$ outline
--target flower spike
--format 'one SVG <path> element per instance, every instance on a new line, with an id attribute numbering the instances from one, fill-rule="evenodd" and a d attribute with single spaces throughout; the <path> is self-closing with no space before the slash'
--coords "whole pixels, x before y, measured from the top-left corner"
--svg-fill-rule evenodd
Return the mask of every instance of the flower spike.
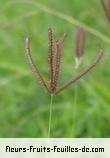
<path id="1" fill-rule="evenodd" d="M 54 76 L 53 77 L 54 72 L 53 59 L 54 54 L 53 43 L 53 33 L 51 28 L 48 28 L 48 57 L 49 71 L 50 85 L 50 90 L 53 91 L 54 79 L 53 80 Z"/>
<path id="2" fill-rule="evenodd" d="M 85 30 L 83 28 L 79 27 L 77 28 L 76 37 L 76 43 L 75 54 L 76 52 L 75 61 L 76 63 L 75 68 L 78 68 L 82 61 L 83 54 L 84 54 L 85 40 Z"/>
<path id="3" fill-rule="evenodd" d="M 90 66 L 89 66 L 84 70 L 82 71 L 84 72 L 82 72 L 77 76 L 76 77 L 65 84 L 63 85 L 65 86 L 63 86 L 56 91 L 55 94 L 57 94 L 67 88 L 72 84 L 76 82 L 89 72 L 92 70 L 101 59 L 103 55 L 103 53 L 104 52 L 100 51 L 95 59 Z"/>
<path id="4" fill-rule="evenodd" d="M 40 85 L 41 83 L 41 85 L 44 89 L 45 90 L 49 92 L 50 91 L 48 87 L 42 77 L 37 66 L 34 64 L 30 51 L 30 37 L 26 37 L 25 42 L 25 52 L 28 59 L 28 61 L 31 67 L 33 72 L 34 72 L 35 76 L 39 83 Z"/>
<path id="5" fill-rule="evenodd" d="M 25 40 L 25 53 L 28 59 L 28 61 L 36 77 L 36 80 L 38 80 L 39 84 L 48 92 L 55 95 L 67 88 L 72 84 L 79 80 L 80 79 L 94 68 L 101 59 L 103 55 L 103 53 L 101 50 L 95 59 L 90 66 L 89 66 L 78 75 L 76 77 L 69 81 L 61 87 L 59 88 L 57 88 L 57 84 L 58 84 L 60 68 L 61 58 L 62 45 L 66 36 L 65 32 L 62 37 L 57 40 L 55 40 L 55 36 L 53 39 L 53 33 L 51 28 L 49 28 L 48 31 L 48 55 L 49 73 L 49 78 L 50 82 L 49 85 L 47 85 L 42 76 L 38 68 L 39 67 L 35 65 L 31 55 L 30 48 L 30 37 L 27 37 Z M 85 34 L 83 30 L 80 28 L 79 27 L 77 35 L 76 48 L 76 53 L 78 60 L 82 57 L 84 49 L 84 38 Z M 53 40 L 54 38 L 54 42 Z"/>
<path id="6" fill-rule="evenodd" d="M 53 92 L 56 90 L 58 81 L 59 79 L 60 68 L 61 58 L 61 53 L 62 45 L 66 37 L 66 33 L 64 33 L 62 37 L 55 41 L 56 46 L 56 50 L 55 51 L 53 63 L 54 69 L 54 87 Z"/>

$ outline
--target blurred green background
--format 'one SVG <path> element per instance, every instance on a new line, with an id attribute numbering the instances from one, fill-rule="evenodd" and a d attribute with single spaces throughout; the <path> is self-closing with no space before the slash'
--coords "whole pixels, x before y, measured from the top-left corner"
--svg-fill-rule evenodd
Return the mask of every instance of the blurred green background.
<path id="1" fill-rule="evenodd" d="M 100 49 L 104 49 L 104 57 L 94 70 L 91 72 L 81 80 L 58 95 L 54 97 L 52 110 L 51 137 L 110 137 L 110 62 L 110 26 L 105 15 L 103 8 L 100 2 L 95 0 L 90 1 L 86 0 L 83 1 L 79 0 L 32 0 L 1 0 L 0 3 L 0 137 L 47 137 L 49 118 L 49 114 L 50 94 L 44 92 L 43 90 L 36 81 L 32 72 L 31 71 L 24 53 L 24 40 L 27 35 L 30 35 L 32 39 L 31 44 L 32 54 L 35 62 L 39 67 L 45 79 L 48 81 L 48 66 L 47 57 L 48 49 L 47 51 L 48 43 L 48 27 L 51 26 L 58 38 L 63 32 L 68 32 L 68 35 L 63 46 L 62 61 L 59 86 L 72 78 L 93 60 Z M 87 31 L 87 35 L 85 53 L 83 63 L 77 71 L 75 69 L 75 62 L 74 57 L 76 25 L 81 23 Z"/>

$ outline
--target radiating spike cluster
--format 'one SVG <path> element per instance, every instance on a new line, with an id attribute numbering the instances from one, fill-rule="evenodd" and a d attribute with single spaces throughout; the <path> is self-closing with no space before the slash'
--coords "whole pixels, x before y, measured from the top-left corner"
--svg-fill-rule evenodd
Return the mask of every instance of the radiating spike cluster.
<path id="1" fill-rule="evenodd" d="M 75 52 L 75 65 L 76 63 L 75 68 L 78 68 L 82 61 L 83 54 L 84 54 L 85 40 L 85 30 L 83 28 L 79 27 L 77 28 L 76 37 L 76 43 L 75 47 L 76 45 Z"/>
<path id="2" fill-rule="evenodd" d="M 101 0 L 101 2 L 105 11 L 107 17 L 110 23 L 110 0 Z"/>
<path id="3" fill-rule="evenodd" d="M 57 88 L 57 84 L 58 84 L 60 68 L 61 58 L 61 51 L 62 45 L 66 36 L 66 34 L 63 34 L 63 36 L 57 40 L 56 41 L 54 37 L 53 39 L 53 33 L 51 28 L 49 28 L 48 31 L 48 54 L 49 72 L 49 79 L 50 81 L 48 86 L 46 82 L 45 82 L 38 68 L 34 63 L 30 52 L 30 39 L 28 36 L 25 40 L 25 52 L 28 59 L 29 64 L 30 64 L 33 71 L 36 77 L 36 80 L 38 80 L 39 84 L 48 92 L 52 94 L 57 94 L 67 88 L 72 84 L 79 80 L 81 78 L 85 75 L 96 66 L 97 63 L 99 62 L 103 55 L 103 53 L 101 50 L 100 52 L 96 58 L 92 63 L 91 65 L 86 68 L 86 69 L 73 79 L 69 81 L 61 87 L 59 88 Z M 84 38 L 85 34 L 83 30 L 80 28 L 79 28 L 77 33 L 76 46 L 76 57 L 79 58 L 83 55 L 84 47 Z M 53 40 L 54 38 L 54 42 Z"/>

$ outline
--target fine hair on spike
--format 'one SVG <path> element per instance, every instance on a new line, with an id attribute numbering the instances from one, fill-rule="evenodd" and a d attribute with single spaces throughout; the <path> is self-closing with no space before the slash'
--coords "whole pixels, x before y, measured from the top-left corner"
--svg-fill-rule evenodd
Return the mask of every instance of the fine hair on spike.
<path id="1" fill-rule="evenodd" d="M 84 72 L 82 72 L 77 76 L 76 77 L 65 84 L 63 85 L 65 86 L 63 86 L 56 91 L 55 94 L 57 94 L 67 88 L 72 84 L 74 83 L 80 79 L 85 75 L 92 70 L 101 59 L 103 55 L 102 49 L 98 54 L 97 56 L 90 66 L 89 66 L 84 70 L 82 71 Z"/>
<path id="2" fill-rule="evenodd" d="M 49 92 L 50 91 L 48 87 L 42 77 L 37 66 L 34 64 L 30 51 L 30 37 L 26 37 L 25 42 L 25 53 L 28 59 L 28 61 L 31 67 L 33 72 L 34 72 L 35 75 L 37 80 L 38 80 L 39 84 L 41 84 L 41 85 L 45 90 Z"/>
<path id="3" fill-rule="evenodd" d="M 48 57 L 49 71 L 50 84 L 50 88 L 52 92 L 53 91 L 54 79 L 53 80 L 54 76 L 53 77 L 54 72 L 53 59 L 54 54 L 53 43 L 53 33 L 51 28 L 49 26 L 48 31 Z"/>
<path id="4" fill-rule="evenodd" d="M 66 33 L 64 33 L 62 37 L 55 41 L 56 47 L 54 57 L 53 63 L 54 67 L 54 92 L 56 89 L 59 77 L 60 68 L 61 60 L 61 53 L 62 45 L 65 39 L 66 35 Z"/>
<path id="5" fill-rule="evenodd" d="M 92 63 L 91 65 L 90 65 L 86 68 L 84 70 L 71 80 L 64 84 L 62 87 L 58 88 L 57 89 L 57 85 L 59 80 L 60 74 L 59 76 L 61 60 L 62 49 L 62 45 L 65 39 L 66 35 L 66 33 L 62 34 L 64 35 L 62 36 L 56 40 L 54 36 L 53 38 L 53 33 L 51 28 L 48 28 L 48 56 L 49 74 L 49 84 L 46 83 L 43 78 L 39 70 L 37 65 L 35 65 L 31 54 L 30 45 L 30 37 L 26 37 L 25 42 L 25 53 L 27 57 L 29 63 L 31 67 L 33 72 L 34 72 L 36 79 L 46 92 L 48 92 L 54 95 L 59 94 L 57 93 L 61 92 L 67 88 L 72 84 L 73 84 L 79 80 L 85 75 L 93 69 L 101 59 L 103 55 L 103 51 L 100 51 L 96 58 Z M 82 28 L 78 28 L 77 36 L 76 41 L 76 56 L 78 59 L 82 57 L 84 49 L 84 40 L 85 33 L 83 29 Z"/>

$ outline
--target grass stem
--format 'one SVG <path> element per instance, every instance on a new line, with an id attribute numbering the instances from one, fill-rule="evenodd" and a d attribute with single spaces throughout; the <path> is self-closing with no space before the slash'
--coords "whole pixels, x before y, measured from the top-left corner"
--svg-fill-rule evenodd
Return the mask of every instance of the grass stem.
<path id="1" fill-rule="evenodd" d="M 51 135 L 51 127 L 52 115 L 52 110 L 53 100 L 53 96 L 55 95 L 51 94 L 50 104 L 49 111 L 49 120 L 48 133 L 48 138 L 52 137 L 51 136 L 50 133 Z"/>
<path id="2" fill-rule="evenodd" d="M 77 128 L 76 123 L 77 123 L 76 119 L 77 115 L 77 104 L 78 90 L 78 83 L 74 86 L 76 86 L 75 89 L 74 99 L 74 103 L 72 107 L 72 137 L 76 137 L 76 132 Z"/>

